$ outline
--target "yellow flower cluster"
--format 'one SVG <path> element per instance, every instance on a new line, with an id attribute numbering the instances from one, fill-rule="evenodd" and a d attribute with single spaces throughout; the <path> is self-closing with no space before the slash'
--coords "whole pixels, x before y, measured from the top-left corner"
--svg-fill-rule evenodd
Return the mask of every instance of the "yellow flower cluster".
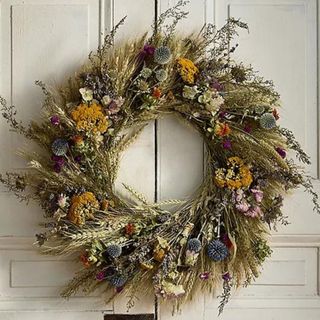
<path id="1" fill-rule="evenodd" d="M 222 188 L 225 187 L 232 189 L 246 188 L 250 186 L 253 180 L 249 167 L 244 164 L 243 160 L 236 156 L 228 158 L 227 164 L 227 168 L 220 168 L 216 170 L 215 175 L 215 181 L 218 186 Z"/>
<path id="2" fill-rule="evenodd" d="M 108 127 L 108 122 L 102 110 L 102 106 L 94 102 L 90 104 L 82 103 L 74 109 L 71 113 L 72 118 L 76 123 L 77 128 L 79 131 L 83 131 L 97 133 L 105 133 Z"/>
<path id="3" fill-rule="evenodd" d="M 195 80 L 195 76 L 198 72 L 199 70 L 191 60 L 184 58 L 178 58 L 177 62 L 178 66 L 178 71 L 184 82 L 188 83 L 189 84 L 193 84 Z"/>
<path id="4" fill-rule="evenodd" d="M 92 219 L 95 209 L 99 209 L 99 203 L 96 198 L 94 194 L 90 192 L 86 192 L 80 195 L 76 195 L 71 198 L 71 204 L 68 213 L 68 219 L 72 222 L 77 225 L 82 225 L 85 223 L 86 219 Z"/>

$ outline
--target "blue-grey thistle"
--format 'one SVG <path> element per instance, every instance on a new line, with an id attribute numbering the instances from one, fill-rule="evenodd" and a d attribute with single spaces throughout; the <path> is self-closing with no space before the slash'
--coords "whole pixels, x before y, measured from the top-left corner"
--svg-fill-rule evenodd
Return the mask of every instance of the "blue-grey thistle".
<path id="1" fill-rule="evenodd" d="M 213 240 L 208 244 L 207 253 L 208 257 L 214 261 L 222 261 L 228 256 L 229 252 L 227 247 L 224 243 L 219 240 Z"/>
<path id="2" fill-rule="evenodd" d="M 162 46 L 158 48 L 157 47 L 154 53 L 154 61 L 159 64 L 163 65 L 169 62 L 171 58 L 171 49 L 166 46 Z"/>
<path id="3" fill-rule="evenodd" d="M 270 113 L 264 113 L 260 118 L 260 126 L 265 129 L 271 129 L 275 127 L 276 125 L 276 120 L 274 116 Z"/>
<path id="4" fill-rule="evenodd" d="M 116 244 L 111 244 L 106 247 L 106 251 L 109 256 L 113 258 L 115 258 L 119 257 L 122 253 L 122 247 L 120 245 Z"/>
<path id="5" fill-rule="evenodd" d="M 202 246 L 201 241 L 199 239 L 195 238 L 190 238 L 187 244 L 187 246 L 188 250 L 197 253 L 201 250 Z"/>
<path id="6" fill-rule="evenodd" d="M 119 287 L 123 287 L 127 281 L 127 276 L 126 276 L 122 274 L 117 274 L 112 277 L 111 277 L 109 281 L 111 285 L 112 285 L 119 288 Z"/>
<path id="7" fill-rule="evenodd" d="M 63 156 L 67 153 L 68 147 L 68 141 L 64 139 L 59 138 L 54 141 L 51 146 L 52 151 L 55 156 Z"/>

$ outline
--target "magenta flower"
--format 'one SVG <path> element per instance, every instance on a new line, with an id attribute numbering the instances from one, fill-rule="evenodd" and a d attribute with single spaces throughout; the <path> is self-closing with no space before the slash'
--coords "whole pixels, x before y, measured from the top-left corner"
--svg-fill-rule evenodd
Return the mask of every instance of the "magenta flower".
<path id="1" fill-rule="evenodd" d="M 105 279 L 105 275 L 104 271 L 101 271 L 96 274 L 96 279 L 99 281 L 101 281 Z"/>
<path id="2" fill-rule="evenodd" d="M 210 276 L 210 272 L 204 272 L 200 274 L 199 277 L 201 280 L 208 280 Z"/>
<path id="3" fill-rule="evenodd" d="M 74 157 L 75 162 L 80 163 L 82 159 L 81 155 L 78 155 Z"/>
<path id="4" fill-rule="evenodd" d="M 115 291 L 118 293 L 122 292 L 124 287 L 117 287 L 116 286 Z"/>
<path id="5" fill-rule="evenodd" d="M 153 56 L 153 55 L 155 51 L 155 47 L 151 45 L 147 44 L 145 44 L 143 48 L 139 53 L 138 58 L 139 62 L 141 63 L 148 57 Z"/>
<path id="6" fill-rule="evenodd" d="M 58 115 L 54 115 L 50 118 L 51 124 L 52 124 L 56 126 L 60 124 L 60 117 Z"/>
<path id="7" fill-rule="evenodd" d="M 143 48 L 143 52 L 144 52 L 148 55 L 153 55 L 155 51 L 155 47 L 151 45 L 147 44 L 145 44 Z"/>
<path id="8" fill-rule="evenodd" d="M 53 168 L 56 173 L 60 173 L 62 168 L 62 166 L 57 163 L 55 163 L 53 167 Z"/>
<path id="9" fill-rule="evenodd" d="M 229 272 L 227 272 L 222 275 L 222 279 L 225 281 L 230 281 L 232 278 Z"/>
<path id="10" fill-rule="evenodd" d="M 51 157 L 52 161 L 53 161 L 57 164 L 62 167 L 65 163 L 65 158 L 61 156 L 58 156 L 54 155 Z"/>
<path id="11" fill-rule="evenodd" d="M 252 131 L 252 127 L 248 124 L 246 124 L 244 128 L 244 131 L 247 133 L 251 133 Z"/>
<path id="12" fill-rule="evenodd" d="M 277 147 L 276 150 L 279 155 L 284 159 L 286 156 L 286 152 L 283 148 Z"/>
<path id="13" fill-rule="evenodd" d="M 228 113 L 225 111 L 220 111 L 219 114 L 219 118 L 225 118 L 226 117 Z"/>
<path id="14" fill-rule="evenodd" d="M 51 159 L 52 159 L 53 162 L 54 160 L 54 164 L 53 168 L 56 173 L 62 172 L 61 171 L 61 170 L 65 164 L 65 158 L 61 156 L 52 155 Z"/>

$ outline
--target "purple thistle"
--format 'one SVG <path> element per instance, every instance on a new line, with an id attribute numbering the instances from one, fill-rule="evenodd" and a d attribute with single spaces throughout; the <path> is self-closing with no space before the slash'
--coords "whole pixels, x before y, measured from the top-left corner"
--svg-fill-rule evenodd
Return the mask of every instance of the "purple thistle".
<path id="1" fill-rule="evenodd" d="M 60 124 L 60 117 L 58 115 L 54 115 L 50 118 L 51 124 L 56 126 Z"/>
<path id="2" fill-rule="evenodd" d="M 277 147 L 276 150 L 277 152 L 281 157 L 282 158 L 284 159 L 286 156 L 286 152 L 283 148 Z"/>
<path id="3" fill-rule="evenodd" d="M 222 142 L 224 143 L 222 144 L 224 149 L 229 150 L 232 148 L 232 144 L 230 139 L 226 139 Z"/>

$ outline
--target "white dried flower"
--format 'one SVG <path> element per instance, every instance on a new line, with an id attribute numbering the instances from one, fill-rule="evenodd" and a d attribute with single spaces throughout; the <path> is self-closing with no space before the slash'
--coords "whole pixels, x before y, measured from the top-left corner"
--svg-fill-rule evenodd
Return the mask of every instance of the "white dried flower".
<path id="1" fill-rule="evenodd" d="M 192 100 L 193 99 L 194 99 L 198 92 L 199 92 L 197 86 L 191 86 L 193 87 L 185 85 L 183 88 L 183 92 L 182 94 L 184 98 Z"/>
<path id="2" fill-rule="evenodd" d="M 209 103 L 205 104 L 205 106 L 207 110 L 213 112 L 211 111 L 216 111 L 220 106 L 224 104 L 224 98 L 222 96 L 218 95 L 217 96 L 209 101 Z"/>
<path id="3" fill-rule="evenodd" d="M 80 88 L 79 91 L 81 95 L 83 100 L 87 102 L 92 101 L 93 97 L 93 91 L 90 89 L 86 87 L 82 88 Z"/>
<path id="4" fill-rule="evenodd" d="M 112 100 L 109 95 L 104 95 L 101 101 L 101 102 L 105 107 L 109 105 Z"/>
<path id="5" fill-rule="evenodd" d="M 156 79 L 160 82 L 162 82 L 166 80 L 168 75 L 166 70 L 162 69 L 160 69 L 156 71 L 155 76 L 156 74 Z"/>
<path id="6" fill-rule="evenodd" d="M 64 194 L 61 194 L 58 196 L 57 203 L 60 208 L 64 208 L 67 204 L 68 197 Z"/>

